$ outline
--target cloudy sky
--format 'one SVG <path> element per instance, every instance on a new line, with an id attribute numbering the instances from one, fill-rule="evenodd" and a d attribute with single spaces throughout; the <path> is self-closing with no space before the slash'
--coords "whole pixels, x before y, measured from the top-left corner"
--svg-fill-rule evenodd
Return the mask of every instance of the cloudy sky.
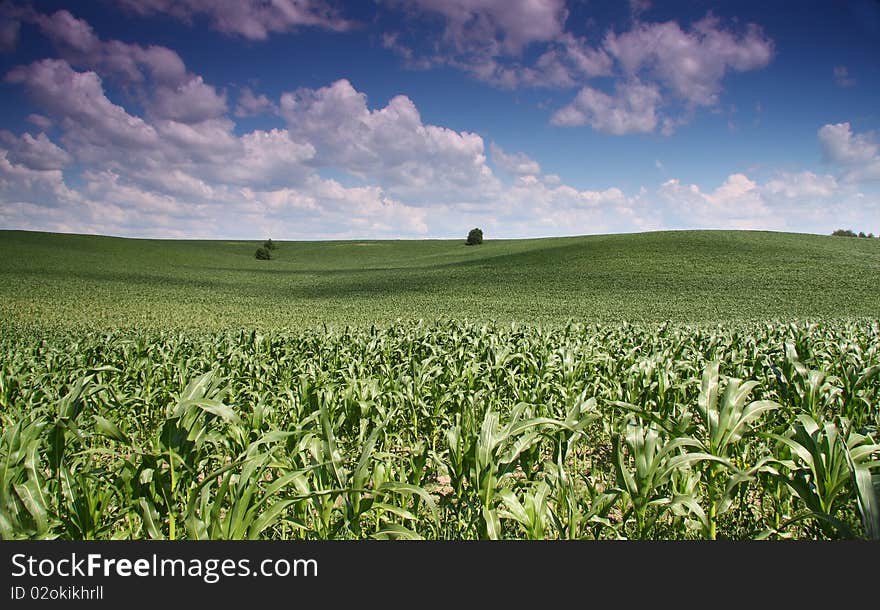
<path id="1" fill-rule="evenodd" d="M 0 2 L 0 227 L 139 237 L 281 239 L 462 237 L 475 225 L 488 237 L 528 237 L 700 228 L 762 229 L 826 234 L 837 228 L 880 232 L 880 0 L 777 1 L 623 0 L 94 0 L 73 2 L 7 0 Z"/>

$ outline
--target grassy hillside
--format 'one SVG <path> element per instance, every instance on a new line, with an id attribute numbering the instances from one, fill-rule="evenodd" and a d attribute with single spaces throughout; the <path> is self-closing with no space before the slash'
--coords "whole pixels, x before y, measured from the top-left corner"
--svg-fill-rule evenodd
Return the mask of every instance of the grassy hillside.
<path id="1" fill-rule="evenodd" d="M 575 321 L 614 321 L 619 320 L 701 322 L 880 317 L 880 241 L 766 232 L 692 231 L 524 240 L 489 240 L 479 247 L 466 247 L 461 240 L 306 242 L 280 242 L 271 262 L 253 258 L 258 241 L 195 241 L 141 240 L 0 230 L 0 316 L 6 323 L 68 328 L 297 328 L 325 323 L 332 326 L 381 324 L 396 320 L 455 318 L 552 324 Z"/>

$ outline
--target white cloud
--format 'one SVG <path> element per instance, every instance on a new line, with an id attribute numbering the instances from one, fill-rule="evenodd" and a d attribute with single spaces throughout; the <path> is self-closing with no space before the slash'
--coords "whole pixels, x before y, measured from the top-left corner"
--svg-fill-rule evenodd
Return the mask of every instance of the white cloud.
<path id="1" fill-rule="evenodd" d="M 363 178 L 372 178 L 394 195 L 425 203 L 481 196 L 497 188 L 498 182 L 486 164 L 483 140 L 479 135 L 422 123 L 420 114 L 411 100 L 402 94 L 392 98 L 385 107 L 373 110 L 367 108 L 366 95 L 356 90 L 348 80 L 340 80 L 327 87 L 314 90 L 305 88 L 281 96 L 280 111 L 293 135 L 314 145 L 316 152 L 315 164 L 332 165 Z"/>
<path id="2" fill-rule="evenodd" d="M 197 177 L 179 168 L 164 168 L 158 169 L 126 169 L 125 175 L 128 180 L 146 191 L 168 195 L 189 205 L 193 203 L 205 203 L 227 201 L 232 197 L 232 190 L 225 184 Z"/>
<path id="3" fill-rule="evenodd" d="M 558 39 L 564 50 L 564 55 L 569 61 L 575 75 L 590 78 L 600 76 L 607 76 L 612 74 L 613 60 L 604 49 L 590 47 L 585 38 L 575 36 L 569 33 L 565 33 Z"/>
<path id="4" fill-rule="evenodd" d="M 117 0 L 118 4 L 126 9 L 141 15 L 166 14 L 190 24 L 195 17 L 204 15 L 210 18 L 212 27 L 221 32 L 254 40 L 264 40 L 272 33 L 291 32 L 302 26 L 322 28 L 337 31 L 344 31 L 354 26 L 351 22 L 343 18 L 326 3 L 321 0 L 274 0 L 267 2 L 228 0 L 217 2 L 202 0 Z"/>
<path id="5" fill-rule="evenodd" d="M 315 147 L 311 143 L 295 141 L 287 130 L 273 129 L 269 131 L 256 130 L 241 137 L 241 142 L 244 150 L 239 160 L 228 168 L 227 180 L 232 183 L 265 188 L 270 185 L 297 184 L 313 171 L 304 165 L 313 159 L 316 153 Z"/>
<path id="6" fill-rule="evenodd" d="M 122 107 L 112 103 L 105 95 L 100 77 L 93 72 L 76 72 L 63 60 L 45 59 L 29 65 L 13 68 L 6 76 L 6 82 L 24 85 L 34 99 L 51 114 L 63 122 L 67 136 L 76 143 L 87 143 L 99 146 L 107 144 L 133 148 L 149 147 L 158 143 L 155 129 L 138 117 L 128 114 Z"/>
<path id="7" fill-rule="evenodd" d="M 374 186 L 345 188 L 333 180 L 320 180 L 310 185 L 315 197 L 325 203 L 322 208 L 340 221 L 344 218 L 350 219 L 356 227 L 362 227 L 370 232 L 377 231 L 385 234 L 396 227 L 408 233 L 424 234 L 428 229 L 424 222 L 425 211 L 406 205 L 388 196 L 381 188 Z M 335 226 L 345 226 L 345 222 L 339 222 Z"/>
<path id="8" fill-rule="evenodd" d="M 45 133 L 40 133 L 35 137 L 28 132 L 19 137 L 7 131 L 3 130 L 0 133 L 0 142 L 7 149 L 10 161 L 23 165 L 29 169 L 40 170 L 58 170 L 69 164 L 73 160 L 69 154 L 50 140 Z"/>
<path id="9" fill-rule="evenodd" d="M 666 181 L 650 199 L 662 226 L 673 228 L 758 229 L 828 234 L 841 226 L 869 227 L 876 224 L 877 213 L 880 209 L 880 198 L 871 198 L 849 185 L 841 184 L 832 176 L 803 171 L 794 173 L 782 172 L 762 185 L 743 174 L 732 174 L 719 186 L 711 191 L 704 191 L 698 185 L 682 183 L 675 179 Z"/>
<path id="10" fill-rule="evenodd" d="M 784 217 L 777 211 L 768 206 L 762 197 L 758 185 L 743 174 L 734 174 L 729 176 L 725 182 L 711 192 L 704 192 L 695 184 L 686 185 L 675 179 L 667 180 L 656 192 L 663 211 L 665 225 L 684 228 L 745 229 L 784 229 L 786 225 Z"/>
<path id="11" fill-rule="evenodd" d="M 289 183 L 279 179 L 274 183 L 266 179 L 278 169 L 271 164 L 288 150 L 290 166 L 302 168 L 310 153 L 306 145 L 298 146 L 283 129 L 246 135 L 249 152 L 236 157 L 255 180 L 244 174 L 205 179 L 171 166 L 140 173 L 131 169 L 89 169 L 82 174 L 83 188 L 69 188 L 60 170 L 35 170 L 9 160 L 8 151 L 0 149 L 0 222 L 6 227 L 92 232 L 136 236 L 243 238 L 268 235 L 286 238 L 454 237 L 470 226 L 481 226 L 492 237 L 524 237 L 693 228 L 770 229 L 827 233 L 841 225 L 871 228 L 880 210 L 880 202 L 829 176 L 809 172 L 781 173 L 763 184 L 744 174 L 734 174 L 710 191 L 672 178 L 657 188 L 628 195 L 618 188 L 578 189 L 564 183 L 558 176 L 524 173 L 482 200 L 441 202 L 426 205 L 395 197 L 379 184 L 350 187 L 309 172 Z M 519 166 L 528 161 L 524 154 L 501 152 Z"/>
<path id="12" fill-rule="evenodd" d="M 163 46 L 153 45 L 145 47 L 116 40 L 103 41 L 96 36 L 90 24 L 63 9 L 47 15 L 28 9 L 23 12 L 24 18 L 38 25 L 43 33 L 54 43 L 62 57 L 69 65 L 85 68 L 107 77 L 118 79 L 125 85 L 135 85 L 146 105 L 149 113 L 158 118 L 192 123 L 219 117 L 226 112 L 225 94 L 218 94 L 214 87 L 205 83 L 202 77 L 188 72 L 183 61 L 176 52 Z"/>
<path id="13" fill-rule="evenodd" d="M 563 126 L 589 125 L 598 131 L 619 135 L 635 133 L 648 133 L 654 131 L 658 123 L 658 115 L 657 108 L 661 101 L 661 96 L 656 86 L 646 85 L 636 81 L 618 84 L 614 97 L 591 87 L 584 87 L 570 104 L 556 111 L 551 120 L 554 125 Z"/>
<path id="14" fill-rule="evenodd" d="M 708 17 L 692 25 L 691 31 L 685 33 L 675 21 L 660 23 L 639 23 L 631 30 L 620 35 L 610 32 L 605 38 L 604 47 L 620 64 L 624 72 L 631 76 L 643 74 L 663 84 L 679 99 L 697 106 L 710 106 L 717 103 L 723 77 L 728 70 L 747 71 L 762 68 L 768 64 L 773 54 L 773 44 L 756 25 L 749 25 L 743 35 L 739 36 L 721 28 L 717 19 Z"/>
<path id="15" fill-rule="evenodd" d="M 11 70 L 7 81 L 23 85 L 59 128 L 70 153 L 50 141 L 45 134 L 16 136 L 7 132 L 0 135 L 0 218 L 6 227 L 33 228 L 121 235 L 206 237 L 224 234 L 245 237 L 251 232 L 285 227 L 288 234 L 309 237 L 424 235 L 426 211 L 393 195 L 392 190 L 425 196 L 434 184 L 472 188 L 472 180 L 482 174 L 494 179 L 482 156 L 483 142 L 478 136 L 424 124 L 409 98 L 397 97 L 384 108 L 369 111 L 364 96 L 346 83 L 301 94 L 298 101 L 309 100 L 297 116 L 298 135 L 287 129 L 256 130 L 237 136 L 234 123 L 224 116 L 189 123 L 160 117 L 152 108 L 145 119 L 132 115 L 106 97 L 101 80 L 95 72 L 76 72 L 64 60 L 46 60 Z M 319 177 L 316 160 L 319 145 L 324 150 L 348 150 L 347 165 L 325 156 L 323 167 L 361 172 L 366 185 L 350 187 Z M 82 187 L 69 188 L 60 169 L 73 158 L 86 169 L 80 174 Z M 356 111 L 342 128 L 330 129 L 325 121 L 335 122 L 347 109 Z M 362 121 L 360 131 L 345 132 Z"/>
<path id="16" fill-rule="evenodd" d="M 773 44 L 757 26 L 750 24 L 740 36 L 722 28 L 718 19 L 708 17 L 695 23 L 689 31 L 684 31 L 677 22 L 651 23 L 636 22 L 632 29 L 620 34 L 609 32 L 603 42 L 602 51 L 615 61 L 621 73 L 616 77 L 613 95 L 590 86 L 583 86 L 573 101 L 555 112 L 551 119 L 552 124 L 563 126 L 589 125 L 595 130 L 618 135 L 653 132 L 659 127 L 663 135 L 670 135 L 678 126 L 688 123 L 695 107 L 715 106 L 719 101 L 722 80 L 729 70 L 745 71 L 763 68 L 773 56 Z M 679 103 L 684 107 L 682 111 L 670 114 Z"/>
<path id="17" fill-rule="evenodd" d="M 27 120 L 41 129 L 45 131 L 50 129 L 53 125 L 53 121 L 47 117 L 36 113 L 32 113 L 28 115 Z"/>
<path id="18" fill-rule="evenodd" d="M 143 190 L 125 181 L 116 172 L 105 170 L 84 173 L 85 185 L 85 192 L 92 198 L 120 208 L 126 213 L 144 217 L 157 216 L 168 219 L 172 218 L 185 219 L 189 221 L 202 220 L 206 217 L 204 206 L 196 205 L 181 206 L 176 198 L 165 194 Z"/>
<path id="19" fill-rule="evenodd" d="M 451 66 L 469 73 L 477 79 L 502 88 L 533 87 L 571 88 L 583 79 L 610 74 L 612 62 L 604 50 L 590 47 L 584 37 L 577 37 L 564 29 L 568 13 L 564 0 L 416 0 L 412 2 L 385 0 L 385 5 L 402 8 L 412 21 L 433 24 L 439 16 L 444 25 L 434 44 L 435 52 L 421 55 L 414 47 L 421 47 L 425 36 L 434 37 L 433 32 L 412 34 L 401 31 L 385 32 L 382 44 L 396 53 L 412 68 L 423 69 L 440 65 Z M 525 51 L 542 49 L 537 58 L 531 63 L 525 60 Z"/>
<path id="20" fill-rule="evenodd" d="M 827 124 L 818 130 L 818 135 L 826 160 L 833 163 L 848 165 L 859 165 L 867 163 L 878 157 L 878 145 L 870 134 L 854 135 L 849 122 L 834 124 Z"/>
<path id="21" fill-rule="evenodd" d="M 432 18 L 441 17 L 444 25 L 440 36 L 432 39 L 432 30 L 386 33 L 383 44 L 402 57 L 409 66 L 422 69 L 434 66 L 450 66 L 467 72 L 475 78 L 502 88 L 535 87 L 580 88 L 577 99 L 555 112 L 551 122 L 563 126 L 588 125 L 605 132 L 617 134 L 640 133 L 660 129 L 666 136 L 691 119 L 695 108 L 718 105 L 725 76 L 732 71 L 744 72 L 764 68 L 773 58 L 774 45 L 757 24 L 748 24 L 737 33 L 710 14 L 685 29 L 675 21 L 651 23 L 639 21 L 651 4 L 644 0 L 630 2 L 631 28 L 620 33 L 609 30 L 599 46 L 566 30 L 567 10 L 563 1 L 503 0 L 386 0 L 386 5 L 403 8 L 412 21 L 433 25 Z M 594 78 L 611 75 L 613 94 L 589 84 Z M 431 40 L 433 51 L 420 55 L 415 48 L 425 48 L 424 38 Z"/>
<path id="22" fill-rule="evenodd" d="M 236 108 L 235 115 L 239 117 L 246 117 L 253 116 L 265 113 L 277 114 L 279 108 L 264 94 L 257 95 L 248 87 L 244 87 L 239 94 Z"/>
<path id="23" fill-rule="evenodd" d="M 616 187 L 600 190 L 581 190 L 562 183 L 554 176 L 540 176 L 526 175 L 518 178 L 511 187 L 504 192 L 501 202 L 488 210 L 492 215 L 491 221 L 485 223 L 490 234 L 499 236 L 524 237 L 625 232 L 660 228 L 652 217 L 650 207 L 646 206 L 641 193 L 629 197 Z"/>
<path id="24" fill-rule="evenodd" d="M 604 50 L 590 47 L 584 39 L 565 33 L 552 43 L 547 48 L 531 65 L 524 65 L 522 62 L 488 55 L 461 60 L 450 57 L 435 59 L 435 61 L 448 64 L 471 73 L 474 77 L 499 87 L 511 89 L 522 87 L 572 88 L 585 79 L 612 74 L 613 61 Z"/>
<path id="25" fill-rule="evenodd" d="M 854 134 L 849 122 L 833 124 L 827 124 L 818 130 L 818 134 L 825 161 L 840 166 L 844 169 L 844 180 L 856 182 L 880 180 L 880 148 L 874 133 Z"/>
<path id="26" fill-rule="evenodd" d="M 809 171 L 795 173 L 783 172 L 777 177 L 769 181 L 762 187 L 765 194 L 771 197 L 783 197 L 788 199 L 801 201 L 808 200 L 827 200 L 832 198 L 840 192 L 840 186 L 836 178 L 830 175 L 818 175 Z"/>
<path id="27" fill-rule="evenodd" d="M 403 6 L 411 12 L 420 11 L 441 16 L 444 20 L 443 39 L 459 53 L 485 52 L 486 47 L 497 47 L 492 53 L 519 54 L 528 44 L 553 40 L 562 33 L 568 12 L 564 0 L 416 0 L 408 2 L 397 0 L 386 0 L 387 4 Z"/>
<path id="28" fill-rule="evenodd" d="M 29 14 L 30 19 L 39 25 L 46 35 L 58 43 L 72 50 L 85 54 L 95 53 L 101 44 L 90 25 L 85 21 L 74 17 L 71 13 L 65 10 L 60 10 L 50 16 L 38 13 Z"/>
<path id="29" fill-rule="evenodd" d="M 49 16 L 29 9 L 23 13 L 25 19 L 36 24 L 58 49 L 63 59 L 72 65 L 87 68 L 108 76 L 121 79 L 125 83 L 140 83 L 150 76 L 163 85 L 178 86 L 188 79 L 184 63 L 177 53 L 165 47 L 153 45 L 146 47 L 114 40 L 102 41 L 95 34 L 90 24 L 84 20 L 77 18 L 66 10 L 60 10 Z"/>
<path id="30" fill-rule="evenodd" d="M 496 166 L 504 172 L 513 175 L 537 175 L 541 173 L 540 165 L 534 160 L 522 153 L 515 153 L 509 154 L 505 153 L 503 149 L 494 143 L 490 143 L 490 148 L 492 159 Z"/>
<path id="31" fill-rule="evenodd" d="M 155 91 L 153 103 L 150 108 L 150 113 L 159 119 L 168 119 L 180 122 L 193 123 L 219 118 L 226 113 L 226 104 L 225 95 L 219 95 L 212 86 L 205 84 L 201 76 L 195 76 L 185 82 L 173 87 L 167 86 L 158 86 Z"/>
<path id="32" fill-rule="evenodd" d="M 242 133 L 230 117 L 225 96 L 187 70 L 179 56 L 169 49 L 100 41 L 86 23 L 62 12 L 47 17 L 43 27 L 67 59 L 47 59 L 9 71 L 6 82 L 21 85 L 41 109 L 28 120 L 44 131 L 33 134 L 0 133 L 0 222 L 3 226 L 138 236 L 251 238 L 266 235 L 283 238 L 458 236 L 470 226 L 481 226 L 493 237 L 615 232 L 668 228 L 773 228 L 827 232 L 842 222 L 865 228 L 877 216 L 878 202 L 856 189 L 853 176 L 870 176 L 879 154 L 872 134 L 854 134 L 848 124 L 827 125 L 818 134 L 828 160 L 844 170 L 843 178 L 806 172 L 782 173 L 762 183 L 744 174 L 732 174 L 721 185 L 708 189 L 671 180 L 658 187 L 629 194 L 611 184 L 576 188 L 556 175 L 544 175 L 539 162 L 523 153 L 489 145 L 493 165 L 507 177 L 502 183 L 490 167 L 484 138 L 475 133 L 425 123 L 414 102 L 403 94 L 374 106 L 348 80 L 282 94 L 279 104 L 244 87 L 236 98 L 236 115 L 275 111 L 286 125 Z M 546 21 L 532 29 L 499 15 L 495 24 L 500 54 L 537 43 L 548 45 L 536 51 L 533 72 L 511 78 L 511 84 L 578 81 L 613 72 L 625 47 L 633 69 L 609 93 L 584 85 L 574 101 L 554 115 L 559 124 L 586 124 L 610 133 L 645 133 L 672 127 L 681 119 L 668 113 L 676 81 L 666 78 L 660 64 L 688 63 L 667 50 L 636 53 L 640 45 L 618 36 L 616 50 L 594 48 Z M 678 39 L 689 55 L 693 40 L 723 57 L 721 73 L 756 65 L 758 54 L 730 49 L 747 44 L 750 35 L 728 38 L 711 34 L 716 25 L 704 24 L 686 32 L 665 28 L 661 49 Z M 142 117 L 109 98 L 99 73 L 138 91 Z M 487 64 L 501 78 L 519 60 Z M 495 11 L 496 3 L 465 3 Z M 463 36 L 476 25 L 463 23 Z M 54 31 L 67 23 L 69 31 Z"/>
<path id="33" fill-rule="evenodd" d="M 155 152 L 162 155 L 167 162 L 190 165 L 209 164 L 219 166 L 234 160 L 241 150 L 241 143 L 234 133 L 234 123 L 226 118 L 219 118 L 191 124 L 167 120 L 158 120 L 154 122 L 157 131 L 161 137 L 161 145 L 156 148 Z"/>
<path id="34" fill-rule="evenodd" d="M 4 148 L 0 148 L 0 190 L 4 195 L 4 202 L 22 197 L 23 194 L 32 191 L 42 195 L 51 195 L 50 199 L 61 198 L 69 198 L 73 192 L 65 186 L 62 172 L 58 169 L 49 169 L 31 168 L 22 163 L 17 163 L 10 159 L 10 152 Z"/>

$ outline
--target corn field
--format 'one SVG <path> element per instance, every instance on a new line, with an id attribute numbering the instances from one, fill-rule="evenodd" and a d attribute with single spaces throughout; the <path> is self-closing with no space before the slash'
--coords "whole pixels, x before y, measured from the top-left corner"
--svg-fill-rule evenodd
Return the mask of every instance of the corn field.
<path id="1" fill-rule="evenodd" d="M 378 329 L 308 330 L 281 333 L 231 332 L 186 334 L 145 331 L 52 335 L 20 331 L 0 337 L 4 357 L 0 366 L 0 537 L 10 539 L 799 539 L 880 538 L 880 444 L 880 325 L 875 321 L 836 323 L 701 327 L 620 323 L 555 327 L 484 325 L 464 322 L 400 323 Z"/>

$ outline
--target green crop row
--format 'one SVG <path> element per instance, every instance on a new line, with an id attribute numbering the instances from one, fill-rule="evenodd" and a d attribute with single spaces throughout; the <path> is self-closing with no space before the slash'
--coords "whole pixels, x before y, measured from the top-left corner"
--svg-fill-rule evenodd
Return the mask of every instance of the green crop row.
<path id="1" fill-rule="evenodd" d="M 33 331 L 9 332 L 0 339 L 0 534 L 1 538 L 128 539 L 358 539 L 362 538 L 505 539 L 880 538 L 880 511 L 877 504 L 880 409 L 880 324 L 872 321 L 821 324 L 699 327 L 619 324 L 560 327 L 477 325 L 463 322 L 409 323 L 359 330 L 185 334 L 147 331 L 42 335 Z"/>

